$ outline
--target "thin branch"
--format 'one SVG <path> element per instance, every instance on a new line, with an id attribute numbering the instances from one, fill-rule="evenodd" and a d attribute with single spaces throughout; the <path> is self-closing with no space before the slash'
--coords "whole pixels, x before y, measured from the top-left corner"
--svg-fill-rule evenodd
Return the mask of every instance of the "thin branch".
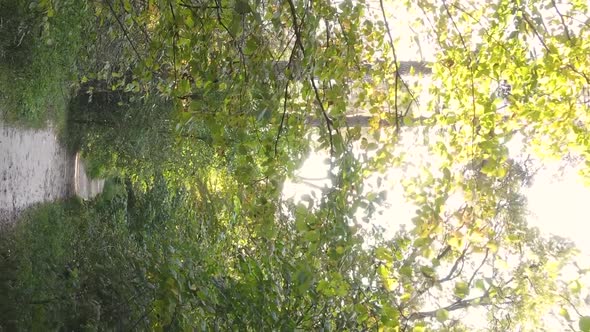
<path id="1" fill-rule="evenodd" d="M 394 94 L 395 112 L 395 120 L 396 130 L 399 131 L 399 124 L 400 120 L 399 117 L 400 115 L 398 109 L 398 85 L 400 80 L 402 84 L 406 89 L 410 95 L 413 101 L 416 105 L 420 105 L 419 104 L 413 93 L 407 84 L 401 76 L 397 59 L 397 56 L 390 29 L 386 15 L 384 7 L 383 0 L 379 0 L 381 10 L 389 41 L 389 44 L 392 51 L 393 59 L 396 73 L 395 74 L 394 88 L 395 88 Z"/>
<path id="2" fill-rule="evenodd" d="M 168 2 L 170 8 L 174 23 L 173 28 L 173 61 L 174 77 L 175 79 L 174 84 L 176 89 L 178 82 L 177 77 L 176 56 L 176 48 L 177 46 L 176 41 L 178 36 L 178 32 L 176 24 L 176 19 L 172 4 L 171 2 Z"/>
<path id="3" fill-rule="evenodd" d="M 128 12 L 125 8 L 123 8 L 124 12 L 128 14 L 130 14 L 132 21 L 137 25 L 144 36 L 144 37 L 146 44 L 149 44 L 151 40 L 148 33 L 145 28 L 145 26 L 142 26 L 136 19 L 136 15 L 134 15 L 134 13 Z M 133 8 L 133 10 L 135 13 L 135 8 Z"/>
<path id="4" fill-rule="evenodd" d="M 491 303 L 479 303 L 485 299 L 489 299 L 487 292 L 485 294 L 479 297 L 468 299 L 462 299 L 455 302 L 439 309 L 435 310 L 422 312 L 418 312 L 414 313 L 409 316 L 408 320 L 415 320 L 430 317 L 435 317 L 438 310 L 454 311 L 466 308 L 474 305 L 487 306 L 491 305 Z"/>
<path id="5" fill-rule="evenodd" d="M 290 9 L 294 31 L 296 38 L 295 42 L 299 47 L 303 54 L 306 52 L 302 43 L 301 36 L 300 28 L 297 21 L 297 17 L 295 5 L 294 6 L 293 0 L 288 0 L 288 2 Z"/>
<path id="6" fill-rule="evenodd" d="M 525 11 L 522 11 L 522 16 L 527 23 L 528 26 L 530 27 L 537 38 L 547 52 L 548 55 L 552 53 L 552 52 L 530 19 Z M 590 84 L 590 78 L 586 73 L 582 72 L 575 68 L 572 64 L 568 64 L 567 67 L 569 68 L 577 74 L 583 77 L 588 84 Z"/>
<path id="7" fill-rule="evenodd" d="M 322 190 L 326 189 L 326 187 L 318 185 L 308 181 L 302 181 L 300 182 L 312 188 Z"/>
<path id="8" fill-rule="evenodd" d="M 561 294 L 558 295 L 561 297 L 568 302 L 568 303 L 580 317 L 584 316 L 577 308 L 570 299 L 565 296 Z"/>
<path id="9" fill-rule="evenodd" d="M 452 246 L 448 245 L 443 249 L 443 251 L 435 258 L 440 261 L 440 259 L 442 259 L 447 253 L 451 251 L 451 247 Z"/>
<path id="10" fill-rule="evenodd" d="M 180 6 L 192 9 L 210 9 L 229 8 L 225 6 L 221 6 L 217 5 L 215 6 L 197 5 L 193 5 L 182 2 L 178 4 L 180 5 Z"/>
<path id="11" fill-rule="evenodd" d="M 333 131 L 333 125 L 332 121 L 329 117 L 321 99 L 319 92 L 314 79 L 311 75 L 310 79 L 315 95 L 316 102 L 318 103 L 326 124 L 328 131 L 330 146 L 330 151 L 332 155 L 336 152 L 334 147 L 332 129 Z M 337 128 L 336 131 L 338 131 Z"/>
<path id="12" fill-rule="evenodd" d="M 106 0 L 107 3 L 112 14 L 115 18 L 122 30 L 125 36 L 132 48 L 136 55 L 138 59 L 139 60 L 143 62 L 143 60 L 136 48 L 129 35 L 127 30 L 124 25 L 119 18 L 110 1 L 111 0 Z"/>
<path id="13" fill-rule="evenodd" d="M 439 280 L 440 283 L 445 282 L 454 278 L 456 277 L 452 275 L 456 272 L 456 271 L 459 265 L 464 259 L 468 249 L 468 247 L 466 247 L 461 254 L 456 260 L 454 264 L 451 268 L 451 269 L 447 275 L 447 276 Z"/>
<path id="14" fill-rule="evenodd" d="M 551 0 L 552 4 L 560 19 L 565 31 L 565 33 L 569 41 L 571 41 L 572 40 L 570 35 L 569 30 L 565 22 L 564 17 L 561 13 L 555 1 L 556 0 Z"/>
<path id="15" fill-rule="evenodd" d="M 227 26 L 223 22 L 221 15 L 221 9 L 222 7 L 220 3 L 220 0 L 215 0 L 215 1 L 217 5 L 215 8 L 216 10 L 216 17 L 218 22 L 224 29 L 232 39 L 233 40 L 235 41 L 235 38 Z"/>
<path id="16" fill-rule="evenodd" d="M 473 68 L 474 64 L 473 55 L 470 54 L 469 59 L 470 81 L 471 94 L 472 102 L 472 124 L 471 147 L 471 152 L 472 166 L 474 166 L 475 160 L 475 147 L 476 125 L 477 118 L 476 109 L 475 91 L 474 74 L 474 70 Z M 471 53 L 471 50 L 467 48 L 466 42 L 453 17 L 445 0 L 441 1 L 450 20 L 458 34 L 462 45 L 465 51 Z M 477 197 L 477 182 L 474 182 L 473 186 L 473 193 L 474 197 Z"/>
<path id="17" fill-rule="evenodd" d="M 330 178 L 329 176 L 318 178 L 313 178 L 296 175 L 295 174 L 296 179 L 300 180 L 309 181 L 322 181 L 329 180 Z"/>
<path id="18" fill-rule="evenodd" d="M 283 112 L 281 118 L 280 124 L 277 132 L 277 136 L 275 140 L 274 151 L 275 157 L 277 156 L 278 144 L 282 131 L 284 124 L 285 116 L 286 118 L 287 109 L 288 91 L 290 80 L 287 80 L 286 84 L 285 85 L 284 95 Z"/>
<path id="19" fill-rule="evenodd" d="M 143 315 L 139 317 L 133 325 L 131 329 L 131 330 L 135 330 L 135 329 L 141 321 L 147 317 L 154 309 L 154 307 L 153 306 L 150 310 L 146 310 Z"/>
<path id="20" fill-rule="evenodd" d="M 295 49 L 292 49 L 291 53 L 289 57 L 289 60 L 285 68 L 285 71 L 291 69 L 291 71 L 287 78 L 285 85 L 284 95 L 283 112 L 277 135 L 275 142 L 274 151 L 276 157 L 278 149 L 278 144 L 283 127 L 287 111 L 287 106 L 289 87 L 290 82 L 294 76 L 292 69 L 293 62 L 295 54 Z"/>
<path id="21" fill-rule="evenodd" d="M 332 130 L 334 129 L 332 124 L 332 120 L 330 119 L 324 106 L 316 84 L 313 75 L 313 70 L 310 74 L 310 80 L 312 87 L 314 91 L 316 101 L 319 106 L 327 126 L 329 136 L 330 146 L 330 151 L 332 155 L 335 153 Z M 288 0 L 288 2 L 290 9 L 293 27 L 294 32 L 296 37 L 295 43 L 301 51 L 303 56 L 305 55 L 305 48 L 302 42 L 301 37 L 301 33 L 299 23 L 298 24 L 296 9 L 293 0 Z"/>
<path id="22" fill-rule="evenodd" d="M 489 248 L 486 248 L 486 250 L 485 255 L 477 269 L 475 270 L 470 279 L 468 283 L 468 287 L 471 287 L 471 285 L 474 279 L 481 268 L 482 268 L 486 261 L 489 255 Z"/>
<path id="23" fill-rule="evenodd" d="M 530 19 L 525 11 L 522 11 L 522 16 L 532 30 L 535 35 L 539 41 L 545 49 L 549 55 L 551 52 L 549 48 L 540 34 L 534 25 L 533 22 L 530 21 Z"/>

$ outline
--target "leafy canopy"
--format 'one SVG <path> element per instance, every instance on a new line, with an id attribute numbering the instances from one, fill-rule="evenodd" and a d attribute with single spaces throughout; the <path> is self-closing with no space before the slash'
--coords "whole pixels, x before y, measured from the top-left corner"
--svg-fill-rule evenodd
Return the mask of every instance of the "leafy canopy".
<path id="1" fill-rule="evenodd" d="M 588 330 L 588 316 L 583 311 L 587 290 L 582 277 L 588 272 L 575 264 L 576 249 L 565 239 L 542 237 L 526 224 L 526 200 L 520 190 L 534 177 L 530 161 L 509 156 L 507 143 L 515 137 L 525 137 L 525 144 L 543 157 L 575 156 L 586 163 L 582 177 L 588 180 L 590 147 L 587 93 L 590 82 L 590 18 L 585 0 L 557 3 L 551 0 L 517 1 L 409 1 L 401 5 L 381 1 L 149 0 L 108 0 L 91 4 L 96 20 L 90 35 L 101 41 L 88 46 L 88 55 L 105 54 L 84 68 L 79 84 L 89 95 L 117 91 L 122 105 L 140 103 L 157 110 L 153 97 L 174 110 L 151 135 L 166 130 L 162 153 L 169 157 L 155 166 L 119 146 L 110 157 L 101 156 L 130 179 L 126 190 L 105 200 L 115 206 L 105 214 L 132 235 L 140 253 L 135 272 L 150 290 L 127 315 L 147 328 L 285 330 L 378 330 L 405 331 L 538 330 L 553 324 Z M 385 197 L 370 182 L 386 182 L 386 170 L 401 169 L 405 197 L 418 208 L 409 229 L 401 228 L 392 238 L 383 238 L 381 229 L 369 227 Z M 292 177 L 313 148 L 328 153 L 330 185 L 298 202 L 281 198 L 284 181 Z M 417 40 L 432 45 L 432 61 L 404 71 L 399 39 L 410 30 L 397 22 L 396 13 L 420 13 L 412 27 Z M 107 130 L 88 140 L 95 143 L 118 131 Z M 402 145 L 404 136 L 424 144 Z M 138 164 L 126 166 L 115 161 L 127 158 Z M 425 149 L 421 158 L 411 157 L 414 149 Z"/>

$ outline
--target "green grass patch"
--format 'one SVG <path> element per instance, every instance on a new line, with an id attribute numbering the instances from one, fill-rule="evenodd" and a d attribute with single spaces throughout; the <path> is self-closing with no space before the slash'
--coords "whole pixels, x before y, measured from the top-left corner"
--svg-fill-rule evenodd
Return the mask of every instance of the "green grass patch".
<path id="1" fill-rule="evenodd" d="M 60 2 L 13 0 L 0 3 L 0 17 L 3 23 L 0 27 L 0 109 L 4 116 L 5 121 L 29 127 L 43 127 L 49 120 L 60 130 L 65 129 L 66 113 L 71 91 L 72 83 L 78 78 L 78 55 L 88 41 L 85 35 L 91 15 L 87 2 L 82 0 L 68 0 Z"/>

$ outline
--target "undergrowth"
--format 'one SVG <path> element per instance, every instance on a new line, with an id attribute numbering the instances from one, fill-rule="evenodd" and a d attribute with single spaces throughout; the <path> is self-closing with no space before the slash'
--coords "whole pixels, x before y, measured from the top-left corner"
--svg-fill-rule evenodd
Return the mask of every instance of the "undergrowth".
<path id="1" fill-rule="evenodd" d="M 132 264 L 135 258 L 127 253 L 134 248 L 129 231 L 119 222 L 113 222 L 120 209 L 113 209 L 112 196 L 108 201 L 100 197 L 93 202 L 84 202 L 74 199 L 64 202 L 42 204 L 27 211 L 15 226 L 0 234 L 0 307 L 0 331 L 98 331 L 101 324 L 116 326 L 114 320 L 118 316 L 123 323 L 127 308 L 119 308 L 122 302 L 132 295 L 128 293 L 134 289 L 129 283 L 135 272 Z"/>
<path id="2" fill-rule="evenodd" d="M 79 64 L 78 55 L 88 41 L 85 34 L 91 14 L 86 1 L 80 0 L 51 1 L 45 0 L 34 1 L 18 0 L 0 1 L 0 85 L 0 109 L 5 121 L 27 127 L 43 127 L 50 121 L 60 132 L 65 127 L 67 107 L 71 93 L 72 82 L 77 79 Z"/>

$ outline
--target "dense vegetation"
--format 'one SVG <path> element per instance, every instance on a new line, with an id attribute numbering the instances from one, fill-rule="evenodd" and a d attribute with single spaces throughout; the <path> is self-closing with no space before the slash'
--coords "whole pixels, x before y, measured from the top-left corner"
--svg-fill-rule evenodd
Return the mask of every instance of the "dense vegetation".
<path id="1" fill-rule="evenodd" d="M 543 237 L 526 223 L 526 200 L 521 190 L 535 179 L 529 158 L 510 157 L 506 143 L 518 136 L 540 158 L 574 157 L 586 163 L 581 178 L 590 180 L 590 115 L 586 98 L 590 80 L 590 14 L 585 0 L 560 3 L 550 0 L 516 1 L 412 1 L 391 5 L 382 1 L 150 0 L 5 0 L 0 3 L 0 103 L 5 120 L 36 127 L 50 120 L 62 133 L 66 144 L 88 158 L 91 175 L 109 178 L 102 195 L 89 202 L 73 200 L 33 207 L 16 226 L 0 234 L 0 330 L 279 330 L 492 331 L 589 330 L 587 270 L 575 263 L 576 248 L 565 239 Z M 373 223 L 387 195 L 388 170 L 401 170 L 405 198 L 418 208 L 409 228 L 400 228 L 391 239 Z M 326 152 L 331 184 L 299 201 L 283 199 L 282 188 L 313 150 Z M 412 25 L 418 43 L 432 45 L 432 62 L 403 71 L 399 50 L 409 46 L 400 42 L 408 31 L 399 13 L 421 13 Z"/>

